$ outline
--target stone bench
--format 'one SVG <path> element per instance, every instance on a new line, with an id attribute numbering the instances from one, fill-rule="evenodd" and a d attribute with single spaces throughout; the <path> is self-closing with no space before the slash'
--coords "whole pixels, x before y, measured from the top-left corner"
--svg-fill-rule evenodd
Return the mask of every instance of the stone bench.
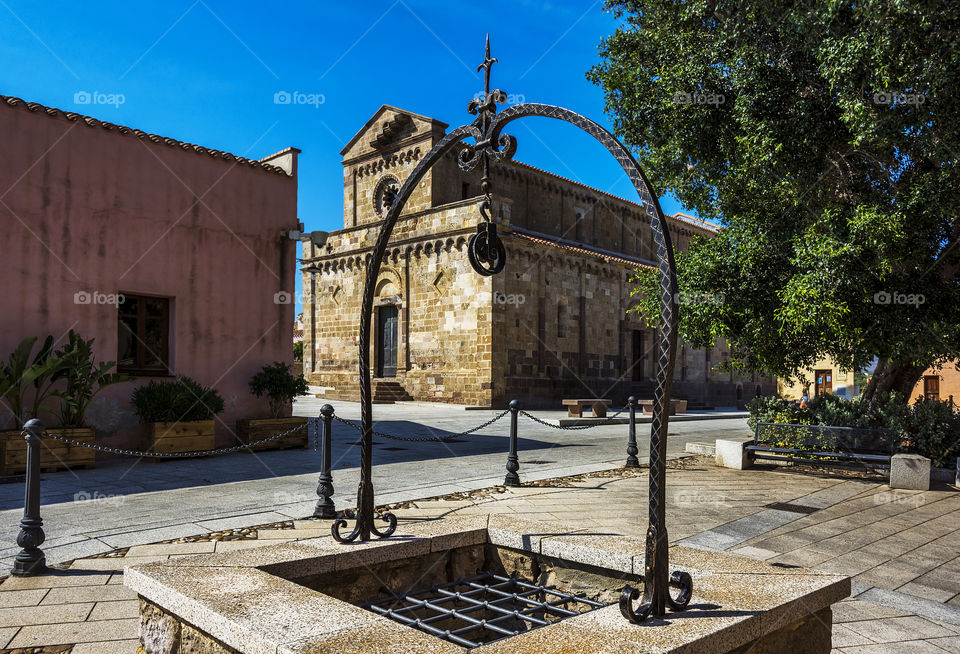
<path id="1" fill-rule="evenodd" d="M 611 404 L 611 400 L 601 399 L 566 399 L 562 400 L 562 404 L 568 408 L 568 417 L 575 418 L 582 418 L 582 413 L 584 408 L 592 408 L 593 417 L 601 418 L 606 417 L 607 407 Z"/>
<path id="2" fill-rule="evenodd" d="M 687 400 L 683 400 L 671 399 L 668 415 L 685 414 L 687 409 Z M 638 404 L 642 409 L 642 413 L 647 414 L 652 414 L 653 410 L 654 400 L 639 400 Z"/>

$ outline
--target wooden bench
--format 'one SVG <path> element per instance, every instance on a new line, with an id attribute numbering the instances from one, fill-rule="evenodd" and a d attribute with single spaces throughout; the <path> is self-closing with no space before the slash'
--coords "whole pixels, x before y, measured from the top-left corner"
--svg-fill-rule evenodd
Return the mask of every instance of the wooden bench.
<path id="1" fill-rule="evenodd" d="M 601 399 L 563 399 L 562 404 L 568 408 L 568 417 L 575 418 L 581 418 L 583 409 L 588 407 L 592 408 L 593 417 L 600 418 L 606 417 L 607 407 L 611 404 L 611 400 Z"/>
<path id="2" fill-rule="evenodd" d="M 671 399 L 668 415 L 685 414 L 687 409 L 687 400 L 683 400 Z M 638 404 L 642 409 L 642 413 L 647 414 L 652 414 L 654 401 L 652 400 L 639 400 Z"/>

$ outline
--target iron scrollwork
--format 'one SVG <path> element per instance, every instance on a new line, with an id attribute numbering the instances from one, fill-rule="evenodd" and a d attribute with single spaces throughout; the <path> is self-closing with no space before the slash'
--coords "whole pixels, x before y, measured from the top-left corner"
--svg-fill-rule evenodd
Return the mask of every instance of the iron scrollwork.
<path id="1" fill-rule="evenodd" d="M 380 516 L 389 523 L 386 531 L 380 531 L 373 526 L 375 511 L 373 486 L 371 481 L 372 435 L 371 382 L 369 353 L 374 288 L 389 238 L 407 199 L 428 169 L 456 147 L 458 166 L 466 172 L 483 165 L 482 190 L 485 196 L 480 207 L 482 221 L 470 241 L 468 250 L 472 266 L 480 275 L 490 275 L 502 270 L 506 260 L 506 253 L 491 216 L 492 202 L 489 172 L 491 161 L 508 161 L 516 151 L 516 139 L 501 132 L 507 124 L 519 118 L 535 116 L 557 119 L 578 127 L 595 138 L 614 156 L 634 185 L 652 227 L 660 284 L 661 306 L 660 324 L 657 335 L 657 379 L 651 425 L 649 491 L 649 526 L 646 539 L 643 603 L 637 610 L 632 604 L 641 597 L 640 591 L 630 586 L 624 587 L 620 601 L 621 613 L 633 623 L 640 624 L 651 616 L 663 616 L 667 607 L 682 611 L 689 603 L 693 590 L 692 577 L 685 571 L 669 571 L 669 547 L 665 511 L 666 454 L 669 400 L 676 355 L 678 310 L 676 274 L 673 249 L 665 217 L 651 185 L 628 149 L 599 124 L 575 112 L 556 106 L 534 103 L 513 105 L 498 113 L 497 105 L 505 102 L 506 94 L 497 89 L 490 90 L 490 70 L 496 59 L 491 58 L 488 36 L 484 62 L 477 70 L 484 69 L 484 96 L 469 103 L 468 111 L 477 117 L 473 123 L 456 128 L 444 136 L 420 161 L 402 185 L 387 212 L 367 269 L 360 320 L 359 359 L 361 410 L 361 475 L 355 529 L 345 537 L 338 532 L 348 523 L 343 517 L 333 524 L 333 535 L 338 541 L 369 540 L 371 535 L 386 537 L 393 533 L 397 520 L 388 513 Z M 680 590 L 676 597 L 671 596 L 670 587 Z M 472 138 L 473 144 L 463 142 Z"/>

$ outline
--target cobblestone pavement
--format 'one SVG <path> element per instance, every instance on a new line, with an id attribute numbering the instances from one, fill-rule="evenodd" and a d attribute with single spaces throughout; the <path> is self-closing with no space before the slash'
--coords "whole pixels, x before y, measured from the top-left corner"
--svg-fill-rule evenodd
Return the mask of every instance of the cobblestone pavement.
<path id="1" fill-rule="evenodd" d="M 43 473 L 41 485 L 48 560 L 57 563 L 122 547 L 150 543 L 193 534 L 307 516 L 314 510 L 320 455 L 312 449 L 294 449 L 181 460 L 99 459 L 96 469 Z M 503 482 L 510 421 L 506 418 L 479 433 L 447 443 L 416 443 L 375 438 L 374 479 L 379 502 L 394 502 L 486 487 Z M 627 425 L 609 425 L 581 431 L 560 431 L 522 417 L 519 425 L 520 475 L 526 481 L 621 466 L 626 458 Z M 489 411 L 466 411 L 459 406 L 413 402 L 375 406 L 376 430 L 399 435 L 452 435 L 482 423 L 497 415 Z M 333 477 L 338 507 L 353 506 L 359 478 L 359 432 L 338 422 L 333 425 Z M 686 442 L 750 436 L 743 418 L 671 422 L 668 449 L 671 457 L 683 453 Z M 9 567 L 18 549 L 14 546 L 23 505 L 23 483 L 0 484 L 0 569 Z M 295 406 L 298 415 L 318 415 L 322 400 L 306 397 Z M 359 419 L 358 403 L 336 402 L 337 414 L 352 420 Z M 648 445 L 648 425 L 638 429 L 642 461 Z M 556 422 L 565 412 L 536 411 L 536 416 Z"/>
<path id="2" fill-rule="evenodd" d="M 721 550 L 787 565 L 803 565 L 854 576 L 854 597 L 834 606 L 834 653 L 857 654 L 960 652 L 960 493 L 947 485 L 927 492 L 893 491 L 880 481 L 772 469 L 730 470 L 718 468 L 702 457 L 674 461 L 668 473 L 668 525 L 673 542 Z M 0 586 L 0 647 L 21 648 L 68 644 L 74 654 L 135 652 L 138 608 L 134 595 L 122 585 L 122 568 L 127 565 L 312 537 L 329 537 L 329 521 L 298 520 L 247 531 L 215 534 L 215 540 L 131 546 L 105 556 L 78 560 L 56 574 L 34 578 L 7 578 Z M 406 501 L 393 511 L 400 517 L 399 536 L 404 524 L 451 515 L 510 513 L 526 518 L 572 524 L 602 533 L 641 535 L 645 532 L 646 471 L 608 470 L 506 489 L 502 487 L 448 495 L 441 499 Z"/>

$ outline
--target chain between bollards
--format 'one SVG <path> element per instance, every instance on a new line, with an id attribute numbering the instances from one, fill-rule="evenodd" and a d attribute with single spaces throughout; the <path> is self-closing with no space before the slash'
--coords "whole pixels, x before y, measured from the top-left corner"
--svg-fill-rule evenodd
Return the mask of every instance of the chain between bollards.
<path id="1" fill-rule="evenodd" d="M 637 402 L 636 397 L 630 396 L 627 401 L 629 412 L 629 420 L 628 439 L 626 467 L 631 468 L 636 468 L 640 467 L 640 463 L 637 457 L 638 451 L 636 436 L 636 408 Z"/>
<path id="2" fill-rule="evenodd" d="M 520 410 L 520 404 L 518 400 L 513 400 L 509 403 L 510 419 L 510 427 L 509 450 L 506 466 L 507 472 L 505 476 L 504 485 L 512 487 L 516 487 L 521 485 L 518 473 L 519 467 L 518 452 L 518 436 L 517 432 L 518 418 Z"/>
<path id="3" fill-rule="evenodd" d="M 335 505 L 332 498 L 334 491 L 331 469 L 332 461 L 331 457 L 332 423 L 334 415 L 334 409 L 330 404 L 326 404 L 321 407 L 322 432 L 321 437 L 321 471 L 316 492 L 319 498 L 313 516 L 317 518 L 328 519 L 337 518 Z"/>
<path id="4" fill-rule="evenodd" d="M 38 419 L 32 419 L 23 426 L 23 433 L 27 446 L 27 455 L 24 515 L 20 522 L 20 531 L 17 538 L 17 544 L 22 548 L 15 559 L 11 574 L 15 576 L 30 576 L 40 574 L 47 570 L 45 556 L 40 548 L 46 537 L 42 528 L 43 522 L 40 515 L 40 462 L 43 430 L 43 425 Z"/>

